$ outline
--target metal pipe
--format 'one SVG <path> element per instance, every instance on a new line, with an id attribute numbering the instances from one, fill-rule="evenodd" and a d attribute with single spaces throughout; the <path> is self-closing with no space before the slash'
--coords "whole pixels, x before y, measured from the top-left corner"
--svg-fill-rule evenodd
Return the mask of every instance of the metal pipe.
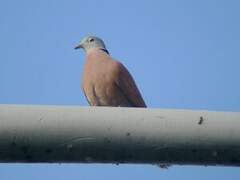
<path id="1" fill-rule="evenodd" d="M 236 112 L 224 112 L 181 110 L 138 108 L 106 107 L 52 106 L 24 105 L 0 105 L 0 162 L 52 162 L 56 163 L 60 162 L 102 163 L 145 163 L 156 164 L 160 163 L 175 164 L 218 165 L 240 166 L 240 113 Z"/>

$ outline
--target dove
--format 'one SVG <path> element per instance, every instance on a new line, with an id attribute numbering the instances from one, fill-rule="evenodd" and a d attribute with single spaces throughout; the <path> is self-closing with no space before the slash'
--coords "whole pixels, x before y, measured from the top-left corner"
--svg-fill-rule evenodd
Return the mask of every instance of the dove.
<path id="1" fill-rule="evenodd" d="M 90 106 L 102 106 L 125 107 L 147 107 L 136 84 L 133 78 L 129 72 L 124 65 L 120 62 L 112 58 L 105 45 L 103 40 L 95 36 L 88 36 L 83 38 L 79 45 L 74 48 L 77 49 L 83 49 L 86 54 L 85 64 L 84 65 L 82 79 L 82 89 L 87 100 Z"/>

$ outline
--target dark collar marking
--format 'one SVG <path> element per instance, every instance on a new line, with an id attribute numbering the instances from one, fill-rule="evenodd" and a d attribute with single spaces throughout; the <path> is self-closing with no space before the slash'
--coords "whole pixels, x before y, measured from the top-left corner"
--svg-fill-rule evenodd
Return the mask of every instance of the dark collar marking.
<path id="1" fill-rule="evenodd" d="M 104 49 L 100 49 L 105 52 L 109 55 L 109 54 L 108 50 Z"/>

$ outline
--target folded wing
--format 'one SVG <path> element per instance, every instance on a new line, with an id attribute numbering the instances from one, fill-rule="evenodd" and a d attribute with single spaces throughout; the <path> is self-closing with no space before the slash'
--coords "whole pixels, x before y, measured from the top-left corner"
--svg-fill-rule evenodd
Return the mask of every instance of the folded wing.
<path id="1" fill-rule="evenodd" d="M 142 97 L 140 92 L 137 87 L 135 82 L 131 75 L 125 67 L 119 62 L 117 62 L 118 73 L 116 77 L 115 83 L 117 87 L 122 92 L 125 97 L 133 107 L 146 107 L 146 105 Z"/>

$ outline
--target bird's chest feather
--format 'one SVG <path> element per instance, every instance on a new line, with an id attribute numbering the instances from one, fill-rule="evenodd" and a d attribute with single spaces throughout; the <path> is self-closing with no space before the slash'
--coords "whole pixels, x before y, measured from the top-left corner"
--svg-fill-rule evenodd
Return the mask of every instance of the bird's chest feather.
<path id="1" fill-rule="evenodd" d="M 108 67 L 104 63 L 100 63 L 92 64 L 94 63 L 90 63 L 85 65 L 85 70 L 83 76 L 83 85 L 82 85 L 86 95 L 90 102 L 95 105 L 103 105 L 108 104 L 110 99 L 110 95 L 114 88 L 114 83 L 113 79 L 111 79 L 110 73 Z M 104 68 L 98 68 L 100 67 L 106 67 Z"/>

